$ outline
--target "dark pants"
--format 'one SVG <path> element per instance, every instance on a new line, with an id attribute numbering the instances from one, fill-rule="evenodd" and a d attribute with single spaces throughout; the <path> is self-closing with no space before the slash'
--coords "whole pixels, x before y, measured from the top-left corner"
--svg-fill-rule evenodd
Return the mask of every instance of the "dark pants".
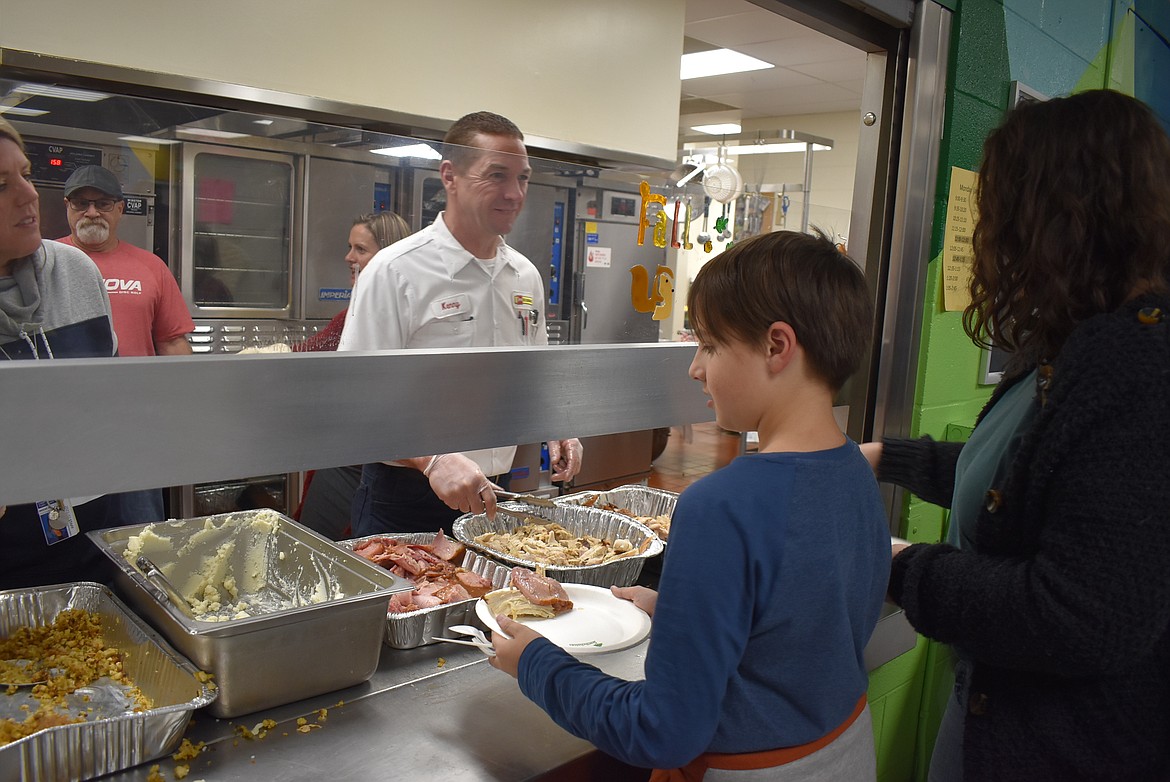
<path id="1" fill-rule="evenodd" d="M 112 495 L 117 501 L 120 525 L 130 525 L 161 521 L 166 519 L 163 493 L 162 489 L 140 490 Z"/>
<path id="2" fill-rule="evenodd" d="M 297 521 L 332 540 L 340 540 L 348 536 L 354 497 L 362 475 L 362 466 L 345 466 L 315 470 L 307 488 Z"/>
<path id="3" fill-rule="evenodd" d="M 360 537 L 379 534 L 435 532 L 441 529 L 450 536 L 453 522 L 462 515 L 461 511 L 448 507 L 431 489 L 428 478 L 419 471 L 409 468 L 374 463 L 363 465 L 361 481 L 354 496 L 351 518 L 353 537 Z M 510 475 L 488 476 L 489 480 L 506 489 Z"/>

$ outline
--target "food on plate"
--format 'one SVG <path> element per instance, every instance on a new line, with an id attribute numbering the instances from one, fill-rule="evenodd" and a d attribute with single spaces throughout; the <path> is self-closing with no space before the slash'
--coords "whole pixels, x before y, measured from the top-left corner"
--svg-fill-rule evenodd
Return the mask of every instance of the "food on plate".
<path id="1" fill-rule="evenodd" d="M 79 609 L 65 609 L 58 614 L 52 625 L 40 627 L 20 627 L 0 641 L 0 660 L 34 660 L 33 680 L 43 680 L 27 690 L 14 686 L 7 687 L 6 696 L 14 696 L 19 692 L 29 692 L 40 705 L 21 721 L 8 718 L 0 719 L 0 747 L 45 728 L 87 721 L 83 710 L 69 708 L 68 697 L 78 689 L 95 685 L 99 680 L 108 679 L 125 694 L 129 711 L 144 711 L 153 705 L 123 671 L 123 652 L 107 645 L 102 634 L 101 617 L 94 613 Z"/>
<path id="2" fill-rule="evenodd" d="M 573 604 L 563 586 L 556 580 L 521 567 L 514 567 L 510 574 L 511 586 L 488 593 L 484 598 L 493 616 L 504 615 L 514 619 L 522 617 L 551 618 L 569 611 L 573 608 Z"/>
<path id="3" fill-rule="evenodd" d="M 637 515 L 627 508 L 621 507 L 612 503 L 604 502 L 599 502 L 600 495 L 593 495 L 580 504 L 586 507 L 594 507 L 615 512 L 630 517 L 648 527 L 662 540 L 666 541 L 669 536 L 671 520 L 671 514 L 649 515 Z"/>
<path id="4" fill-rule="evenodd" d="M 646 540 L 641 548 L 634 546 L 630 540 L 622 538 L 611 541 L 589 535 L 576 535 L 557 523 L 530 516 L 532 521 L 506 531 L 485 533 L 474 537 L 476 543 L 486 548 L 511 557 L 554 566 L 585 566 L 603 564 L 618 558 L 636 555 L 643 552 L 650 545 L 650 539 Z"/>
<path id="5" fill-rule="evenodd" d="M 390 613 L 402 613 L 482 597 L 493 589 L 492 582 L 479 574 L 455 564 L 462 561 L 466 550 L 462 544 L 449 538 L 440 530 L 430 544 L 409 544 L 391 537 L 369 538 L 356 545 L 353 552 L 414 583 L 416 588 L 409 593 L 399 592 L 392 596 L 389 606 Z"/>

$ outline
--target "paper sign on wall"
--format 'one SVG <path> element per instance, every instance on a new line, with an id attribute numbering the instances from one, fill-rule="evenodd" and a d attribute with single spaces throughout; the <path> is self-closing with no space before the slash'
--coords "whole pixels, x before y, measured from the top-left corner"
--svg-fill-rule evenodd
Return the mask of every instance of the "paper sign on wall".
<path id="1" fill-rule="evenodd" d="M 602 267 L 607 268 L 611 266 L 611 248 L 607 247 L 588 247 L 587 254 L 586 267 Z"/>
<path id="2" fill-rule="evenodd" d="M 972 239 L 977 217 L 975 198 L 977 173 L 952 166 L 942 253 L 943 269 L 943 302 L 945 311 L 963 311 L 970 302 L 969 285 L 973 261 Z"/>

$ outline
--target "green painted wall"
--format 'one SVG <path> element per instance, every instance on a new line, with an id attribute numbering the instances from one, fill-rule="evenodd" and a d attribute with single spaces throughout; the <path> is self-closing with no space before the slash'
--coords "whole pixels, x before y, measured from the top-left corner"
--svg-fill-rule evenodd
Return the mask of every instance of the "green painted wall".
<path id="1" fill-rule="evenodd" d="M 984 137 L 999 124 L 1009 106 L 1013 80 L 1051 97 L 1105 86 L 1139 97 L 1154 108 L 1170 127 L 1170 3 L 1162 0 L 949 0 L 938 3 L 954 12 L 945 125 L 941 149 L 925 307 L 912 428 L 915 435 L 929 434 L 937 439 L 964 440 L 992 388 L 980 385 L 981 353 L 963 332 L 961 313 L 942 311 L 939 262 L 952 166 L 977 171 Z M 875 722 L 880 782 L 925 779 L 937 724 L 952 684 L 950 654 L 948 648 L 921 638 L 916 648 L 871 674 L 869 695 Z M 912 496 L 907 498 L 900 519 L 903 536 L 913 541 L 938 541 L 945 535 L 946 511 Z"/>

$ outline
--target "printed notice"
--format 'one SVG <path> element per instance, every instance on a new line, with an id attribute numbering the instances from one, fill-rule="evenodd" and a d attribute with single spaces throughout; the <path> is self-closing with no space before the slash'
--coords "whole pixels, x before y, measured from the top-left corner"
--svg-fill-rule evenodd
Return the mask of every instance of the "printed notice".
<path id="1" fill-rule="evenodd" d="M 945 311 L 963 311 L 970 302 L 969 284 L 973 262 L 972 238 L 977 218 L 975 199 L 977 173 L 952 166 L 942 253 L 943 271 L 943 303 Z"/>
<path id="2" fill-rule="evenodd" d="M 588 247 L 587 251 L 586 267 L 602 267 L 607 268 L 611 266 L 611 248 L 607 247 Z"/>

